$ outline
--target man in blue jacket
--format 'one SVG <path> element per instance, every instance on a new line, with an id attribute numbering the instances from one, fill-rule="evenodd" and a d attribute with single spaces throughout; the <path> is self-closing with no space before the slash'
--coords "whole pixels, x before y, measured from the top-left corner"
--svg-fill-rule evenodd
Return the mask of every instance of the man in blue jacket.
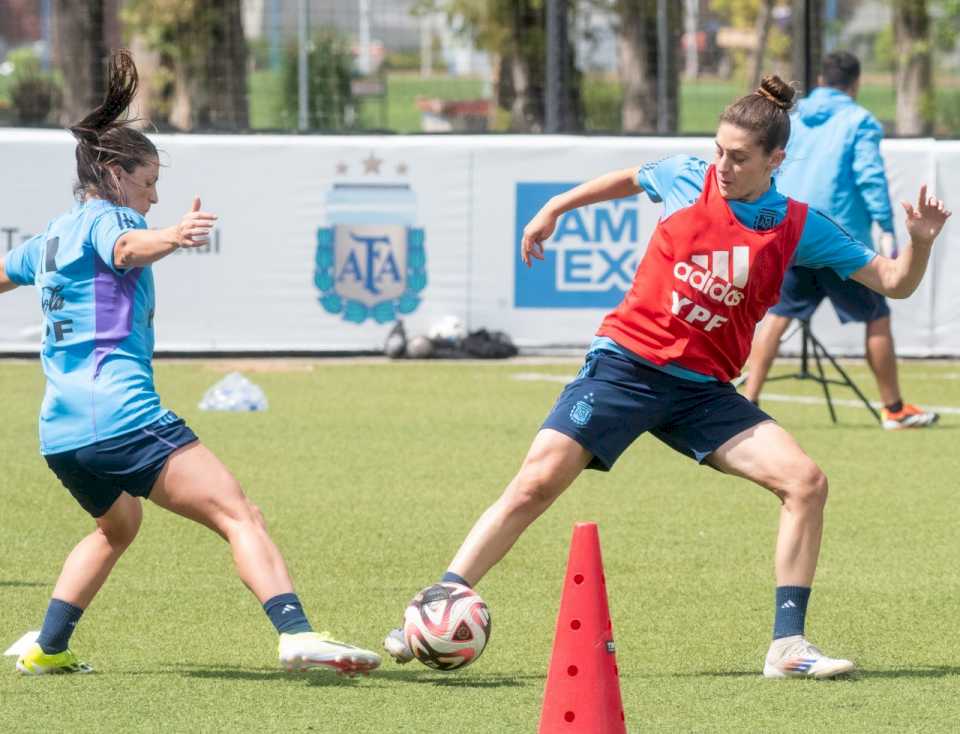
<path id="1" fill-rule="evenodd" d="M 828 214 L 860 242 L 872 244 L 871 225 L 875 221 L 881 230 L 880 247 L 885 256 L 896 256 L 893 217 L 884 165 L 879 148 L 883 133 L 877 118 L 854 101 L 859 88 L 860 64 L 856 57 L 846 52 L 833 52 L 824 58 L 820 85 L 801 101 L 791 121 L 792 129 L 785 162 L 776 184 L 781 191 Z M 814 270 L 792 266 L 784 278 L 780 302 L 772 308 L 758 330 L 751 353 L 744 395 L 756 403 L 780 342 L 792 319 L 809 320 L 824 297 L 829 297 L 841 322 L 862 322 L 866 324 L 866 357 L 876 379 L 883 405 L 882 424 L 887 429 L 930 426 L 937 421 L 939 415 L 902 402 L 887 299 L 853 280 L 843 280 L 830 269 Z"/>

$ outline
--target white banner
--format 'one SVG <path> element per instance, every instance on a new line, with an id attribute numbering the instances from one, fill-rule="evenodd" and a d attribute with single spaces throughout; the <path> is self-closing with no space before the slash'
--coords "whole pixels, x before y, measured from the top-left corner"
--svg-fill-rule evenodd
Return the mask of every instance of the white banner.
<path id="1" fill-rule="evenodd" d="M 410 334 L 423 333 L 444 314 L 457 315 L 472 329 L 483 327 L 507 330 L 521 346 L 586 345 L 603 315 L 620 301 L 660 211 L 643 196 L 594 206 L 565 215 L 547 246 L 548 260 L 527 270 L 518 257 L 519 237 L 525 223 L 550 196 L 596 175 L 682 152 L 712 156 L 711 139 L 538 137 L 347 137 L 152 135 L 161 153 L 160 201 L 147 216 L 152 227 L 176 223 L 196 194 L 220 217 L 211 247 L 177 254 L 157 264 L 157 349 L 169 351 L 309 351 L 378 350 L 396 319 L 402 317 Z M 59 131 L 0 131 L 0 255 L 46 225 L 51 217 L 69 208 L 75 168 L 73 138 Z M 899 353 L 960 355 L 960 297 L 949 281 L 960 265 L 960 216 L 950 221 L 936 248 L 930 272 L 913 298 L 891 303 Z M 883 148 L 894 200 L 913 199 L 924 181 L 959 209 L 949 192 L 960 192 L 960 143 L 928 140 L 885 141 Z M 0 297 L 0 353 L 38 349 L 41 317 L 37 293 L 25 288 Z M 813 321 L 819 338 L 837 353 L 863 353 L 863 326 L 841 327 L 827 304 Z M 898 239 L 907 240 L 898 214 Z"/>

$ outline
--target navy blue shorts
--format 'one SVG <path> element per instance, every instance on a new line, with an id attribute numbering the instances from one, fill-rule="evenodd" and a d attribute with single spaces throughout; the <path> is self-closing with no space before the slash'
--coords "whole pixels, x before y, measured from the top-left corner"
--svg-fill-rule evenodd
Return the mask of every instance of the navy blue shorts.
<path id="1" fill-rule="evenodd" d="M 179 448 L 198 440 L 193 431 L 174 412 L 169 412 L 160 419 L 144 428 L 76 449 L 44 456 L 48 465 L 83 508 L 94 518 L 104 516 L 123 491 L 135 496 L 147 497 L 170 454 Z"/>
<path id="2" fill-rule="evenodd" d="M 542 427 L 558 431 L 574 439 L 595 456 L 587 468 L 609 471 L 617 459 L 637 437 L 648 431 L 672 448 L 702 463 L 710 454 L 736 435 L 771 418 L 743 396 L 729 383 L 695 381 L 673 376 L 609 350 L 596 350 L 588 353 L 583 367 L 575 379 L 566 386 Z"/>
<path id="3" fill-rule="evenodd" d="M 868 323 L 890 315 L 890 310 L 885 297 L 854 280 L 843 280 L 831 268 L 813 269 L 791 266 L 785 274 L 779 303 L 771 308 L 770 312 L 779 316 L 807 321 L 825 297 L 829 298 L 841 323 L 858 322 Z"/>

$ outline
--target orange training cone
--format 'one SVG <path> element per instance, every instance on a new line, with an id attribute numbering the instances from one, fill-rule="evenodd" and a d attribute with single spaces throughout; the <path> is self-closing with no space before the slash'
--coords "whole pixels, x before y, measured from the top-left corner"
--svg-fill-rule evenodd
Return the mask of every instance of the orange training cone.
<path id="1" fill-rule="evenodd" d="M 593 523 L 577 523 L 574 528 L 539 727 L 538 734 L 622 734 L 626 732 L 602 562 L 597 525 Z"/>

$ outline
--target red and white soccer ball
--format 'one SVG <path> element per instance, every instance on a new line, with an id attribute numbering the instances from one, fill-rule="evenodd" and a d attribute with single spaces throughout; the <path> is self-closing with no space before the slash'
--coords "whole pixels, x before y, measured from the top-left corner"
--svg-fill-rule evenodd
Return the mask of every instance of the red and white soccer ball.
<path id="1" fill-rule="evenodd" d="M 405 612 L 403 630 L 404 640 L 416 658 L 426 666 L 443 671 L 453 671 L 469 665 L 481 655 L 489 639 L 491 628 L 491 618 L 487 605 L 477 593 L 468 587 L 455 583 L 443 582 L 431 586 L 419 592 L 410 602 Z"/>

